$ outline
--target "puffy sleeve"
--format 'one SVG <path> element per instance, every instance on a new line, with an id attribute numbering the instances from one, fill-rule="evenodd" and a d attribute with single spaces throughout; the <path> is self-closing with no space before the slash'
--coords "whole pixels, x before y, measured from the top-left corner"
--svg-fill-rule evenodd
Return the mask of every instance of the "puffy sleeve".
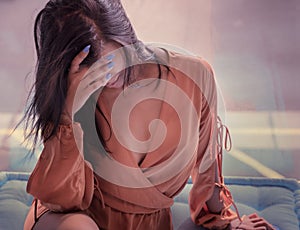
<path id="1" fill-rule="evenodd" d="M 197 154 L 197 159 L 191 174 L 193 183 L 193 186 L 189 195 L 189 199 L 191 218 L 196 225 L 201 225 L 209 229 L 224 229 L 229 224 L 231 220 L 237 218 L 237 215 L 230 208 L 232 201 L 231 194 L 224 184 L 220 169 L 219 154 L 222 154 L 222 143 L 220 143 L 220 136 L 223 131 L 219 125 L 217 113 L 217 98 L 216 85 L 213 72 L 208 63 L 202 61 L 203 65 L 206 69 L 204 72 L 205 86 L 202 91 L 202 104 L 200 120 L 198 149 Z"/>
<path id="2" fill-rule="evenodd" d="M 92 200 L 94 188 L 94 180 L 93 171 L 90 164 L 84 160 L 83 153 L 83 132 L 79 123 L 75 123 L 68 125 L 60 125 L 56 135 L 52 137 L 44 143 L 44 148 L 36 165 L 29 179 L 27 186 L 27 192 L 31 194 L 42 202 L 42 204 L 51 210 L 54 211 L 83 210 L 88 208 Z"/>

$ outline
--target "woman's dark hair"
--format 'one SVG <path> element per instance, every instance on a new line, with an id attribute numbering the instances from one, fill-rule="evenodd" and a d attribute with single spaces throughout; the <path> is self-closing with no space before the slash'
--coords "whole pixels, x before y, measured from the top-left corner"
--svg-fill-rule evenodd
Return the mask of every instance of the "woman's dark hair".
<path id="1" fill-rule="evenodd" d="M 89 67 L 101 57 L 101 40 L 112 40 L 119 43 L 123 46 L 131 44 L 135 46 L 138 57 L 142 60 L 149 60 L 153 54 L 143 43 L 138 40 L 134 30 L 119 0 L 50 0 L 37 16 L 34 27 L 34 38 L 37 55 L 36 78 L 34 85 L 31 91 L 33 95 L 32 99 L 25 113 L 25 130 L 30 129 L 26 134 L 26 138 L 33 137 L 34 144 L 33 151 L 40 136 L 44 141 L 52 137 L 57 132 L 63 107 L 66 99 L 68 81 L 67 77 L 68 73 L 68 69 L 74 57 L 87 45 L 91 45 L 89 54 L 82 64 Z M 131 66 L 125 70 L 125 83 L 130 81 Z M 160 65 L 158 65 L 159 71 L 159 75 L 161 75 Z M 102 137 L 100 136 L 101 142 L 104 143 Z"/>

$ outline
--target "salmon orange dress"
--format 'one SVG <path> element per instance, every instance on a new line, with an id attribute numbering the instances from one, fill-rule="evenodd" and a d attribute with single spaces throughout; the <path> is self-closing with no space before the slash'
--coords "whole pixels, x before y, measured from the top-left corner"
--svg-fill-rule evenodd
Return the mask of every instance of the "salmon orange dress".
<path id="1" fill-rule="evenodd" d="M 97 109 L 94 118 L 95 127 L 85 128 L 79 123 L 66 123 L 60 125 L 56 135 L 44 143 L 44 148 L 28 182 L 27 191 L 35 197 L 23 229 L 30 230 L 45 212 L 71 212 L 82 210 L 95 221 L 99 229 L 122 230 L 152 229 L 157 230 L 173 229 L 170 208 L 173 203 L 173 199 L 184 187 L 188 179 L 192 175 L 193 185 L 189 198 L 191 217 L 195 224 L 210 227 L 216 226 L 222 229 L 237 215 L 228 208 L 231 203 L 230 193 L 219 179 L 217 155 L 221 148 L 218 138 L 217 113 L 217 96 L 215 80 L 211 67 L 201 58 L 188 56 L 156 48 L 157 55 L 161 55 L 169 67 L 169 71 L 163 71 L 160 79 L 155 76 L 144 76 L 124 89 L 114 89 L 104 88 L 99 97 L 97 103 L 104 116 Z M 211 213 L 206 204 L 217 186 L 221 187 L 220 198 L 225 205 L 220 213 Z M 93 138 L 99 139 L 96 132 L 101 132 L 106 144 L 106 149 L 100 144 L 94 144 Z"/>

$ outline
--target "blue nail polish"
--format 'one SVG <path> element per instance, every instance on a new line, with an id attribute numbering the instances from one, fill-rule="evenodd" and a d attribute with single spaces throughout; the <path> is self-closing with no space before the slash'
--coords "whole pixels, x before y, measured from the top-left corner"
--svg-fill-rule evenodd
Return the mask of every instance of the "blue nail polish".
<path id="1" fill-rule="evenodd" d="M 108 68 L 110 69 L 114 67 L 114 62 L 111 62 L 107 64 Z"/>
<path id="2" fill-rule="evenodd" d="M 108 55 L 106 58 L 109 62 L 110 61 L 116 56 L 113 54 Z"/>
<path id="3" fill-rule="evenodd" d="M 88 53 L 90 49 L 91 45 L 86 46 L 83 50 L 83 52 Z"/>
<path id="4" fill-rule="evenodd" d="M 110 74 L 109 72 L 106 76 L 106 79 L 109 80 L 112 76 L 111 72 Z"/>

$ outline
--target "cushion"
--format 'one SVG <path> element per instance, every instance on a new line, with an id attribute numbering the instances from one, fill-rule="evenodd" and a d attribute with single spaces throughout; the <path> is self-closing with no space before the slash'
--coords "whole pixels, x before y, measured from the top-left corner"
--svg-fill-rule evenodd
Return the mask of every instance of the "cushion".
<path id="1" fill-rule="evenodd" d="M 23 229 L 23 224 L 30 206 L 32 202 L 32 196 L 26 193 L 26 185 L 29 175 L 28 173 L 3 172 L 0 172 L 0 229 L 15 230 L 19 230 Z"/>
<path id="2" fill-rule="evenodd" d="M 300 210 L 300 185 L 296 180 L 290 179 L 279 179 L 257 178 L 239 178 L 229 177 L 225 178 L 225 182 L 232 194 L 241 216 L 256 213 L 261 216 L 281 230 L 299 230 Z M 201 229 L 193 224 L 191 220 L 188 216 L 189 211 L 188 200 L 188 193 L 192 186 L 191 181 L 189 181 L 183 191 L 175 198 L 175 202 L 172 208 L 173 218 L 173 222 L 176 229 L 184 230 L 189 229 Z"/>
<path id="3" fill-rule="evenodd" d="M 246 214 L 257 213 L 282 230 L 299 230 L 300 208 L 300 185 L 296 180 L 288 179 L 243 178 L 235 178 L 225 178 L 225 181 L 232 193 L 238 207 L 241 215 Z M 0 229 L 18 230 L 23 229 L 23 224 L 32 201 L 32 197 L 26 193 L 26 184 L 29 177 L 29 173 L 7 172 L 0 172 Z M 191 187 L 191 181 L 189 181 L 183 191 L 175 198 L 175 202 L 172 208 L 174 229 L 183 230 L 201 229 L 193 224 L 189 217 L 188 194 Z"/>

